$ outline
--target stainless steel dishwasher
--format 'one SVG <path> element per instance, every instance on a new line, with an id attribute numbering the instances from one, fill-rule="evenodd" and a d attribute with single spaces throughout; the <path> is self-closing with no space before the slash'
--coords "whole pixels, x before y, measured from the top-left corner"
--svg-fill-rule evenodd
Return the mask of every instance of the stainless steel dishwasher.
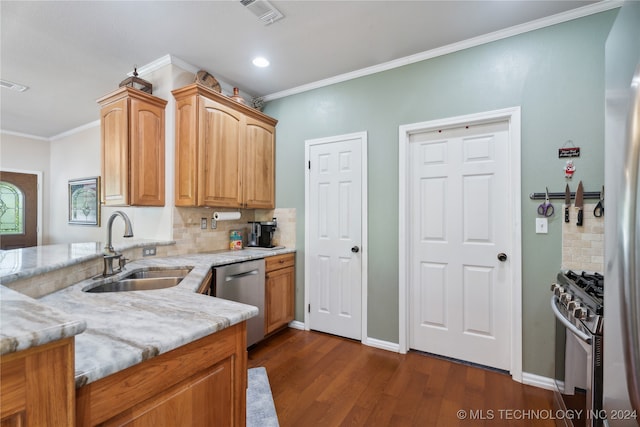
<path id="1" fill-rule="evenodd" d="M 264 315 L 265 305 L 265 264 L 264 259 L 243 262 L 221 266 L 214 268 L 214 273 L 215 279 L 214 284 L 213 295 L 217 297 L 242 303 L 255 306 L 259 309 L 259 315 L 247 320 L 247 347 L 253 345 L 264 337 L 265 325 L 265 319 Z"/>

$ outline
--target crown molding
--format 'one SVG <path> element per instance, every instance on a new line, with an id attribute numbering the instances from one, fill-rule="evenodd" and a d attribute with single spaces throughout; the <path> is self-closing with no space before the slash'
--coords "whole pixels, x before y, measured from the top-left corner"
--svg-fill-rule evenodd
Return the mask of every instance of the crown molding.
<path id="1" fill-rule="evenodd" d="M 35 140 L 44 141 L 50 141 L 50 138 L 39 136 L 23 133 L 6 130 L 1 130 L 0 128 L 0 134 L 4 134 L 9 135 L 26 138 Z"/>
<path id="2" fill-rule="evenodd" d="M 91 122 L 61 133 L 53 136 L 47 140 L 52 142 L 78 133 L 92 128 L 100 126 L 100 119 L 95 121 Z"/>
<path id="3" fill-rule="evenodd" d="M 518 25 L 441 47 L 376 65 L 314 82 L 264 96 L 263 98 L 265 102 L 297 94 L 331 85 L 393 69 L 474 47 L 532 31 L 555 25 L 602 12 L 621 7 L 623 0 L 604 0 L 597 3 Z"/>
<path id="4" fill-rule="evenodd" d="M 168 65 L 175 65 L 191 73 L 196 74 L 199 70 L 197 67 L 175 56 L 175 55 L 168 54 L 155 60 L 138 68 L 137 67 L 138 75 L 144 75 L 149 74 L 162 68 Z M 129 76 L 133 75 L 133 72 L 128 73 Z"/>

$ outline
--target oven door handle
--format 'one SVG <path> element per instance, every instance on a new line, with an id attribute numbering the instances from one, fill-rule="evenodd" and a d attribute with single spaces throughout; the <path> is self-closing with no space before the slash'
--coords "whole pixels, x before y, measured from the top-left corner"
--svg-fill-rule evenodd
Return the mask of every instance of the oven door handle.
<path id="1" fill-rule="evenodd" d="M 568 321 L 559 310 L 557 307 L 557 296 L 553 295 L 551 298 L 551 307 L 554 313 L 555 317 L 563 323 L 565 327 L 577 337 L 586 343 L 591 345 L 592 341 L 591 337 L 578 329 L 575 325 Z"/>

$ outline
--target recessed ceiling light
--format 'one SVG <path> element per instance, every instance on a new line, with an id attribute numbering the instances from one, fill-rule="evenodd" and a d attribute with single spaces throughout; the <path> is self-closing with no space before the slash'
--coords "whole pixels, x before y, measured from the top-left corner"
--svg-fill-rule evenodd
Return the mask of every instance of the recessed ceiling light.
<path id="1" fill-rule="evenodd" d="M 270 64 L 268 60 L 266 58 L 262 57 L 256 57 L 252 62 L 255 66 L 263 68 L 269 66 Z"/>
<path id="2" fill-rule="evenodd" d="M 7 80 L 1 79 L 0 80 L 0 86 L 6 88 L 16 91 L 21 92 L 23 92 L 30 88 L 29 87 L 24 85 L 12 82 Z"/>

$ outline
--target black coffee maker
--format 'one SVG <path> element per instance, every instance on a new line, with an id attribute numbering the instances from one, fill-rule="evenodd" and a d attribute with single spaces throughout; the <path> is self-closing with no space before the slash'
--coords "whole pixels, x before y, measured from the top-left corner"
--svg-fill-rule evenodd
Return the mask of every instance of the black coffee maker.
<path id="1" fill-rule="evenodd" d="M 250 231 L 248 239 L 248 247 L 258 247 L 271 248 L 275 246 L 273 243 L 273 234 L 277 227 L 277 221 L 275 217 L 270 221 L 250 221 Z"/>

